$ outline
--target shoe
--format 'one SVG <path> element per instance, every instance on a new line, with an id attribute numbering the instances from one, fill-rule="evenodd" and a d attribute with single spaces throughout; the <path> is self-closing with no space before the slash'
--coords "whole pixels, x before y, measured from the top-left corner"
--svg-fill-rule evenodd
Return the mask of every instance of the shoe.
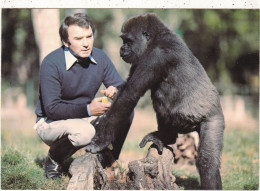
<path id="1" fill-rule="evenodd" d="M 63 137 L 51 145 L 48 155 L 45 162 L 45 174 L 47 178 L 61 178 L 62 176 L 62 165 L 64 161 L 65 160 L 74 154 L 79 148 L 76 147 L 72 145 L 72 144 L 68 138 L 68 136 L 65 136 Z"/>
<path id="2" fill-rule="evenodd" d="M 46 178 L 50 179 L 61 178 L 62 176 L 62 165 L 54 161 L 51 156 L 49 152 L 45 162 L 45 172 Z"/>

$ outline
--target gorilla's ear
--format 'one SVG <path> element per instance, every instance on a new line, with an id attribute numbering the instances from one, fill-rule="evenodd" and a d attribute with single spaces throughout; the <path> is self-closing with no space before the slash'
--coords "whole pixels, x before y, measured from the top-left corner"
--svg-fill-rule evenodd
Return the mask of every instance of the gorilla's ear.
<path id="1" fill-rule="evenodd" d="M 149 32 L 145 31 L 144 32 L 143 30 L 142 35 L 144 35 L 148 42 L 151 38 L 151 34 Z"/>

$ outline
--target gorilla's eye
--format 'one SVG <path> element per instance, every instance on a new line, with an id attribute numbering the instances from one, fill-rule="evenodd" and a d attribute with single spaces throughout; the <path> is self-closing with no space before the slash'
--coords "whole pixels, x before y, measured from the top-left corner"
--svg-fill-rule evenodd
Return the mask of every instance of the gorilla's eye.
<path id="1" fill-rule="evenodd" d="M 123 44 L 131 44 L 132 40 L 128 38 L 124 38 L 123 40 Z"/>

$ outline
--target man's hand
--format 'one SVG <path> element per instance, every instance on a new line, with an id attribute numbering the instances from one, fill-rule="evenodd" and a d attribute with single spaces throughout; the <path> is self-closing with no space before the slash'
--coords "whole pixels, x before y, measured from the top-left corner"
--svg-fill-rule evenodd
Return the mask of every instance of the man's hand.
<path id="1" fill-rule="evenodd" d="M 93 99 L 89 106 L 90 111 L 93 117 L 94 116 L 98 116 L 103 114 L 110 108 L 111 104 L 110 102 L 106 103 L 102 103 L 102 98 L 97 98 Z"/>
<path id="2" fill-rule="evenodd" d="M 106 96 L 112 99 L 113 99 L 115 95 L 117 92 L 117 88 L 113 87 L 115 86 L 110 86 L 105 90 L 101 90 L 100 92 Z"/>

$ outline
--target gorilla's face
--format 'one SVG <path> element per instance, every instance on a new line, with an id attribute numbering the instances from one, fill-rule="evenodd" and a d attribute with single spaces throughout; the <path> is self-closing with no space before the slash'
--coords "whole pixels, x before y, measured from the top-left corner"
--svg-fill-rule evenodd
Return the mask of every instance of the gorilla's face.
<path id="1" fill-rule="evenodd" d="M 133 46 L 134 42 L 134 38 L 133 40 L 130 36 L 131 35 L 123 34 L 119 36 L 122 38 L 123 42 L 123 44 L 120 49 L 120 56 L 125 62 L 130 63 L 132 62 L 130 61 L 135 59 L 133 58 L 135 54 L 134 48 Z"/>
<path id="2" fill-rule="evenodd" d="M 141 29 L 136 28 L 133 30 L 129 29 L 131 30 L 125 31 L 122 30 L 120 37 L 122 38 L 123 42 L 123 44 L 121 48 L 120 49 L 120 55 L 124 61 L 131 64 L 135 64 L 142 56 L 147 49 L 150 39 L 150 34 L 147 32 Z"/>
<path id="3" fill-rule="evenodd" d="M 169 30 L 163 23 L 156 15 L 157 14 L 149 13 L 147 14 L 133 17 L 129 19 L 123 24 L 120 37 L 122 38 L 123 44 L 120 50 L 120 55 L 125 62 L 133 64 L 137 64 L 142 60 L 146 60 L 146 58 L 153 49 L 157 46 L 158 42 L 158 36 L 162 31 L 164 32 Z"/>

